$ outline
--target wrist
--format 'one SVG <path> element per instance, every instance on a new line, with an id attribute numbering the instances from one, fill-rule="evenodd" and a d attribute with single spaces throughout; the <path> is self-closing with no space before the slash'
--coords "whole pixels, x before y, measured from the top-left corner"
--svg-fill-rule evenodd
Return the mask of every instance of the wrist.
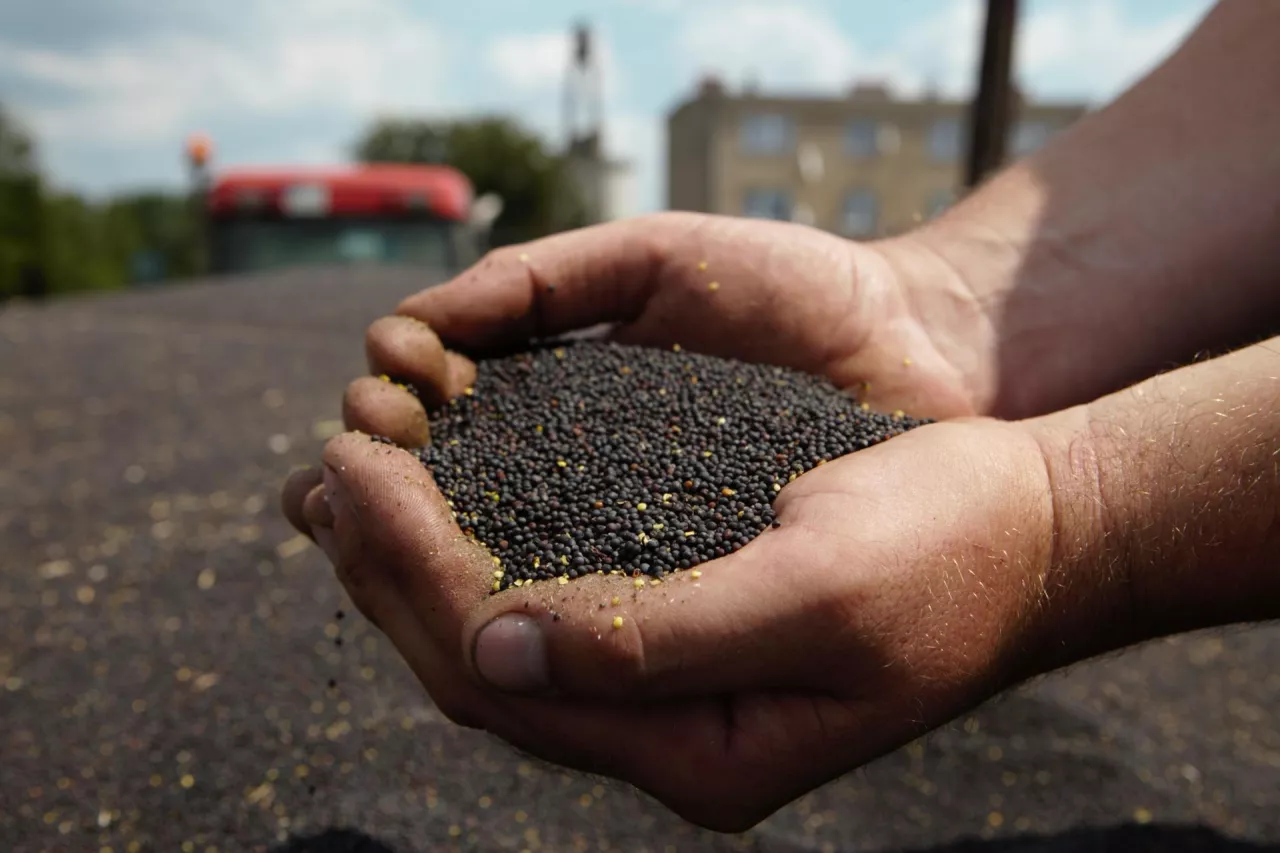
<path id="1" fill-rule="evenodd" d="M 1152 634 L 1134 590 L 1131 544 L 1122 535 L 1125 527 L 1116 525 L 1117 512 L 1111 501 L 1116 449 L 1104 440 L 1088 406 L 1078 406 L 1046 417 L 1020 422 L 1039 447 L 1048 485 L 1051 520 L 1047 534 L 1051 544 L 1028 614 L 1020 678 L 1032 677 L 1148 638 Z"/>
<path id="2" fill-rule="evenodd" d="M 1135 318 L 1143 315 L 1139 308 L 1114 304 L 1120 284 L 1133 284 L 1135 293 L 1149 286 L 1135 283 L 1144 272 L 1101 260 L 1092 241 L 1092 222 L 1085 231 L 1045 222 L 1048 202 L 1030 167 L 1023 162 L 1007 169 L 990 184 L 936 220 L 889 242 L 888 251 L 897 258 L 921 322 L 937 332 L 950 358 L 965 368 L 979 413 L 1009 419 L 1035 417 L 1083 403 L 1149 375 L 1146 364 L 1133 366 L 1133 351 L 1144 352 Z"/>

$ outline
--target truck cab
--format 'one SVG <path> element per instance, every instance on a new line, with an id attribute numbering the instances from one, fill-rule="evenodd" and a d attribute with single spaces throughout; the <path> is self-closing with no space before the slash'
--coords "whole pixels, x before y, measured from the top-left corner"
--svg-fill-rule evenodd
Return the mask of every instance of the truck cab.
<path id="1" fill-rule="evenodd" d="M 479 256 L 481 232 L 472 219 L 473 189 L 464 175 L 447 166 L 378 164 L 335 168 L 239 169 L 224 171 L 211 180 L 204 197 L 210 271 L 220 274 L 242 274 L 298 266 L 370 264 L 419 266 L 453 273 L 471 264 Z"/>

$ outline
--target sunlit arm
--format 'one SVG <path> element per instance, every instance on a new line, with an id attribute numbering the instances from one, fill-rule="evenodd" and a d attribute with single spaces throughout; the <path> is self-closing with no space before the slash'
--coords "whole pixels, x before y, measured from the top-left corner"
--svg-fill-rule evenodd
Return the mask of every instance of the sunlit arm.
<path id="1" fill-rule="evenodd" d="M 1055 627 L 1045 651 L 1049 658 L 1077 656 L 1080 642 L 1099 644 L 1087 654 L 1150 638 L 1209 626 L 1280 618 L 1280 337 L 1219 358 L 1163 374 L 1130 389 L 1040 421 L 1055 499 L 1055 576 L 1048 578 L 1046 601 L 1054 601 L 1054 590 L 1102 590 L 1091 606 L 1080 604 L 1087 596 L 1071 592 L 1061 600 L 1062 619 L 1048 621 Z"/>
<path id="2" fill-rule="evenodd" d="M 1193 359 L 1199 352 L 1251 343 L 1280 332 L 1280 104 L 1276 94 L 1280 73 L 1280 2 L 1225 2 L 1214 8 L 1176 52 L 1112 104 L 1078 121 L 1033 156 L 1006 169 L 939 219 L 916 232 L 969 287 L 991 337 L 976 347 L 963 335 L 954 342 L 954 360 L 966 366 L 986 412 L 1003 417 L 1029 417 L 1087 401 Z M 934 314 L 965 309 L 945 304 L 920 306 Z"/>

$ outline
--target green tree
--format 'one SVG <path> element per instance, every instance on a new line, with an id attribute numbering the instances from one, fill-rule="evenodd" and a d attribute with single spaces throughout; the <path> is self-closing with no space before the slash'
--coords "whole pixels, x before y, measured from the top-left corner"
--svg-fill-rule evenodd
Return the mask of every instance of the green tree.
<path id="1" fill-rule="evenodd" d="M 33 290 L 41 267 L 42 251 L 42 188 L 36 162 L 35 146 L 25 130 L 0 105 L 0 300 Z"/>
<path id="2" fill-rule="evenodd" d="M 363 162 L 438 163 L 450 165 L 465 174 L 474 186 L 477 194 L 494 193 L 502 199 L 503 209 L 494 226 L 496 242 L 514 242 L 585 224 L 584 209 L 563 158 L 548 151 L 541 139 L 507 117 L 484 117 L 470 120 L 444 121 L 387 118 L 377 121 L 354 146 L 357 158 Z"/>
<path id="3" fill-rule="evenodd" d="M 120 288 L 127 284 L 126 270 L 116 255 L 118 248 L 112 244 L 123 236 L 117 228 L 113 234 L 101 208 L 86 201 L 76 194 L 59 192 L 46 194 L 43 206 L 43 268 L 51 293 L 62 294 L 86 290 L 103 290 Z"/>
<path id="4" fill-rule="evenodd" d="M 127 278 L 132 279 L 136 271 L 134 266 L 143 254 L 158 262 L 164 278 L 185 278 L 199 274 L 198 237 L 198 223 L 189 200 L 182 195 L 152 192 L 117 197 L 104 207 L 103 214 L 113 261 Z"/>

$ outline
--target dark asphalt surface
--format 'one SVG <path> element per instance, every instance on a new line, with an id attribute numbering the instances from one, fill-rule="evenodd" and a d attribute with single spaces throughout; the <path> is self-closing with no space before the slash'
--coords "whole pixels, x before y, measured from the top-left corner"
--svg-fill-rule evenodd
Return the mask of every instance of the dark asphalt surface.
<path id="1" fill-rule="evenodd" d="M 277 510 L 277 489 L 292 466 L 312 462 L 336 424 L 345 381 L 363 372 L 363 327 L 423 283 L 402 274 L 296 274 L 0 310 L 0 851 L 371 853 L 449 850 L 660 851 L 909 851 L 1015 853 L 1034 851 L 1280 850 L 1280 630 L 1266 626 L 1175 638 L 1048 677 L 794 804 L 753 832 L 737 837 L 700 832 L 628 788 L 532 762 L 482 734 L 453 727 L 433 709 L 393 650 L 350 606 L 319 553 L 296 538 Z"/>

